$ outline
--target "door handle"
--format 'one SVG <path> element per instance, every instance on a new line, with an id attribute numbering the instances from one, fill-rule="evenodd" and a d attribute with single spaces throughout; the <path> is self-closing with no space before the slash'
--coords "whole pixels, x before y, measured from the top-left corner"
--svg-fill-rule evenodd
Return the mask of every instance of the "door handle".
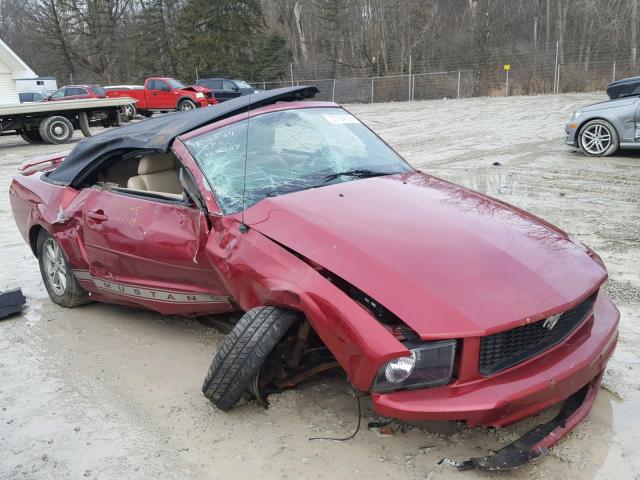
<path id="1" fill-rule="evenodd" d="M 108 218 L 104 213 L 102 210 L 97 210 L 95 211 L 90 211 L 86 213 L 86 216 L 91 219 L 98 223 L 101 222 L 106 221 Z"/>

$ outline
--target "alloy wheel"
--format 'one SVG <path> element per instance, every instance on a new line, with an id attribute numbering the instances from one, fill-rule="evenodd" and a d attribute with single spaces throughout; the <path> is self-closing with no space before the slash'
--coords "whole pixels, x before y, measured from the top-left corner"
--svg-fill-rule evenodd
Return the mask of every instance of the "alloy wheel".
<path id="1" fill-rule="evenodd" d="M 587 127 L 582 133 L 582 137 L 581 141 L 583 149 L 588 153 L 594 155 L 601 155 L 608 150 L 612 143 L 612 135 L 610 131 L 606 126 L 599 123 L 595 123 Z"/>
<path id="2" fill-rule="evenodd" d="M 67 288 L 67 266 L 62 252 L 59 246 L 55 240 L 48 238 L 45 243 L 43 251 L 44 251 L 44 258 L 43 260 L 47 283 L 56 295 L 63 296 Z"/>

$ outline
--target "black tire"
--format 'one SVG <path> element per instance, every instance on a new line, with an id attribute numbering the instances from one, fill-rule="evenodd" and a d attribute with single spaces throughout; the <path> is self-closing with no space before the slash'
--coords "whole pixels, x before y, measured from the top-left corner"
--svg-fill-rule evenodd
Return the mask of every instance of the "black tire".
<path id="1" fill-rule="evenodd" d="M 147 118 L 148 118 L 152 117 L 154 112 L 150 111 L 142 110 L 141 109 L 138 113 L 143 116 Z"/>
<path id="2" fill-rule="evenodd" d="M 60 116 L 53 116 L 47 118 L 40 123 L 39 128 L 39 134 L 45 142 L 52 144 L 63 144 L 68 142 L 72 138 L 74 129 L 72 124 L 67 118 Z"/>
<path id="3" fill-rule="evenodd" d="M 191 100 L 187 99 L 184 99 L 179 102 L 177 107 L 179 111 L 188 111 L 193 110 L 197 108 L 195 103 Z"/>
<path id="4" fill-rule="evenodd" d="M 91 137 L 92 133 L 90 127 L 88 116 L 86 112 L 80 112 L 78 115 L 78 122 L 80 129 L 82 133 L 85 137 Z"/>
<path id="5" fill-rule="evenodd" d="M 262 365 L 278 342 L 295 322 L 303 320 L 303 315 L 298 312 L 277 307 L 257 307 L 245 313 L 233 329 L 226 337 L 212 361 L 202 387 L 203 394 L 218 408 L 222 410 L 229 410 L 234 406 L 248 388 Z"/>
<path id="6" fill-rule="evenodd" d="M 581 151 L 588 156 L 599 157 L 610 156 L 618 150 L 619 146 L 619 136 L 614 126 L 608 121 L 601 119 L 595 119 L 585 123 L 580 129 L 578 136 L 578 144 Z M 590 143 L 596 136 L 601 139 L 599 144 L 595 144 Z"/>
<path id="7" fill-rule="evenodd" d="M 55 303 L 64 307 L 71 308 L 85 304 L 89 302 L 89 295 L 79 283 L 68 264 L 66 257 L 58 244 L 45 230 L 41 230 L 37 242 L 37 254 L 42 278 L 50 298 Z M 56 245 L 60 249 L 61 261 L 64 267 L 64 276 L 66 280 L 65 286 L 63 291 L 57 290 L 47 272 L 46 262 L 47 262 L 45 249 L 48 245 Z"/>
<path id="8" fill-rule="evenodd" d="M 41 144 L 45 143 L 40 134 L 38 130 L 24 130 L 19 134 L 22 139 L 31 144 Z"/>

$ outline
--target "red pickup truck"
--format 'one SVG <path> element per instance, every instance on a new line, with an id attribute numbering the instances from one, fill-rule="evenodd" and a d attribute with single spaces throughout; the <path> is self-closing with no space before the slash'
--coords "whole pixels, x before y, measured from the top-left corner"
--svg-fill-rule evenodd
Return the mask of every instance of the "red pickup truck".
<path id="1" fill-rule="evenodd" d="M 104 87 L 108 97 L 130 97 L 136 99 L 135 109 L 144 116 L 150 116 L 155 112 L 163 112 L 179 110 L 184 111 L 211 105 L 218 103 L 211 89 L 199 86 L 186 86 L 178 79 L 163 77 L 153 77 L 146 79 L 144 86 L 120 86 Z"/>

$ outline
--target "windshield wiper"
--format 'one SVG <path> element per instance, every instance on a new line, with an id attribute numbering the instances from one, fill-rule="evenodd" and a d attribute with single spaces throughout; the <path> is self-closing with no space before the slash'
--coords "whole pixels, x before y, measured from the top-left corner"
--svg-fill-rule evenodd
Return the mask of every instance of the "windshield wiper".
<path id="1" fill-rule="evenodd" d="M 380 176 L 392 175 L 399 172 L 387 172 L 375 171 L 367 169 L 353 169 L 326 175 L 323 179 L 324 183 L 344 176 L 358 178 L 364 178 Z"/>

